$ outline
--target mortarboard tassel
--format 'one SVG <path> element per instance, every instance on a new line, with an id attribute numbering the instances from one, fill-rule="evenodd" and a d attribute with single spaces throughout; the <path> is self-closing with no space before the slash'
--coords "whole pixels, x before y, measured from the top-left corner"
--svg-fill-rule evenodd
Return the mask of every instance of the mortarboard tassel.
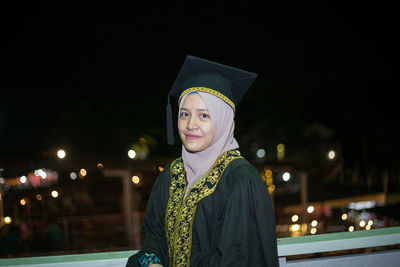
<path id="1" fill-rule="evenodd" d="M 170 96 L 168 96 L 168 103 L 166 112 L 167 114 L 167 139 L 168 145 L 174 145 L 174 137 L 173 126 L 172 115 L 172 111 L 170 101 Z"/>

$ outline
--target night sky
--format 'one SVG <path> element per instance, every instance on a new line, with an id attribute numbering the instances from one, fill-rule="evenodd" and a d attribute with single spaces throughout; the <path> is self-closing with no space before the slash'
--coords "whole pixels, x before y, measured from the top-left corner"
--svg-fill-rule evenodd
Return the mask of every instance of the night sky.
<path id="1" fill-rule="evenodd" d="M 190 4 L 165 1 L 145 1 L 142 5 L 134 1 L 79 1 L 75 2 L 43 1 L 3 1 L 0 5 L 1 36 L 0 69 L 0 161 L 40 159 L 44 151 L 63 146 L 77 155 L 125 156 L 129 145 L 143 135 L 153 136 L 158 143 L 152 154 L 166 155 L 165 110 L 167 94 L 185 58 L 189 54 L 258 73 L 258 78 L 238 108 L 236 135 L 241 146 L 254 141 L 270 148 L 283 141 L 293 148 L 304 145 L 304 131 L 311 125 L 320 125 L 331 132 L 329 140 L 340 143 L 346 160 L 361 162 L 366 152 L 370 164 L 397 164 L 399 159 L 398 118 L 397 82 L 398 46 L 395 8 L 390 4 L 347 1 L 296 1 L 292 3 L 285 1 L 227 1 L 223 3 L 212 1 L 197 1 Z"/>

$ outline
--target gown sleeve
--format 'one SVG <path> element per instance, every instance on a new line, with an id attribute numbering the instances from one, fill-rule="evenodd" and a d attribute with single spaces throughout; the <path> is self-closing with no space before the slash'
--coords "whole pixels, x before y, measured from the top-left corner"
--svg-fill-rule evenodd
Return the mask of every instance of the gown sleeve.
<path id="1" fill-rule="evenodd" d="M 142 249 L 136 254 L 129 258 L 126 267 L 137 267 L 141 266 L 137 260 L 144 255 L 152 254 L 160 260 L 163 266 L 168 266 L 168 253 L 164 227 L 165 208 L 168 200 L 169 176 L 169 166 L 166 166 L 164 171 L 158 177 L 151 191 L 149 199 L 146 208 L 145 220 L 142 229 L 143 238 Z"/>
<path id="2" fill-rule="evenodd" d="M 275 223 L 270 197 L 265 184 L 262 180 L 257 170 L 251 166 L 244 165 L 236 168 L 231 177 L 226 177 L 234 182 L 230 189 L 231 193 L 228 198 L 222 217 L 221 234 L 216 242 L 214 251 L 202 252 L 197 252 L 192 251 L 191 260 L 191 266 L 252 266 L 279 267 L 277 252 L 277 247 Z"/>

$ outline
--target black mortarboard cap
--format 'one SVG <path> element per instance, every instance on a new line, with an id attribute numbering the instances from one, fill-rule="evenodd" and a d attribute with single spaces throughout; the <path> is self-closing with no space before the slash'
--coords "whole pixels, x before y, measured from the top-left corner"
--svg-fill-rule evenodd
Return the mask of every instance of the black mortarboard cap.
<path id="1" fill-rule="evenodd" d="M 207 60 L 200 58 L 188 55 L 185 60 L 183 65 L 168 95 L 167 116 L 167 124 L 168 144 L 174 144 L 173 126 L 172 119 L 172 114 L 170 102 L 170 97 L 176 97 L 180 99 L 181 96 L 192 91 L 202 91 L 214 94 L 226 102 L 235 110 L 236 107 L 256 78 L 257 74 Z"/>

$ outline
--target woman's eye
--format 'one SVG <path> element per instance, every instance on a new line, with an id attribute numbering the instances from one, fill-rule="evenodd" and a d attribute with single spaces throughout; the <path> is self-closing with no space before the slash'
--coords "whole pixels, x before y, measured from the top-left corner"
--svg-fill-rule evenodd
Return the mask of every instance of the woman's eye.
<path id="1" fill-rule="evenodd" d="M 187 117 L 188 115 L 189 114 L 185 112 L 181 112 L 180 115 L 181 118 Z"/>
<path id="2" fill-rule="evenodd" d="M 200 117 L 204 119 L 209 117 L 209 115 L 204 113 L 199 116 L 202 116 Z"/>

